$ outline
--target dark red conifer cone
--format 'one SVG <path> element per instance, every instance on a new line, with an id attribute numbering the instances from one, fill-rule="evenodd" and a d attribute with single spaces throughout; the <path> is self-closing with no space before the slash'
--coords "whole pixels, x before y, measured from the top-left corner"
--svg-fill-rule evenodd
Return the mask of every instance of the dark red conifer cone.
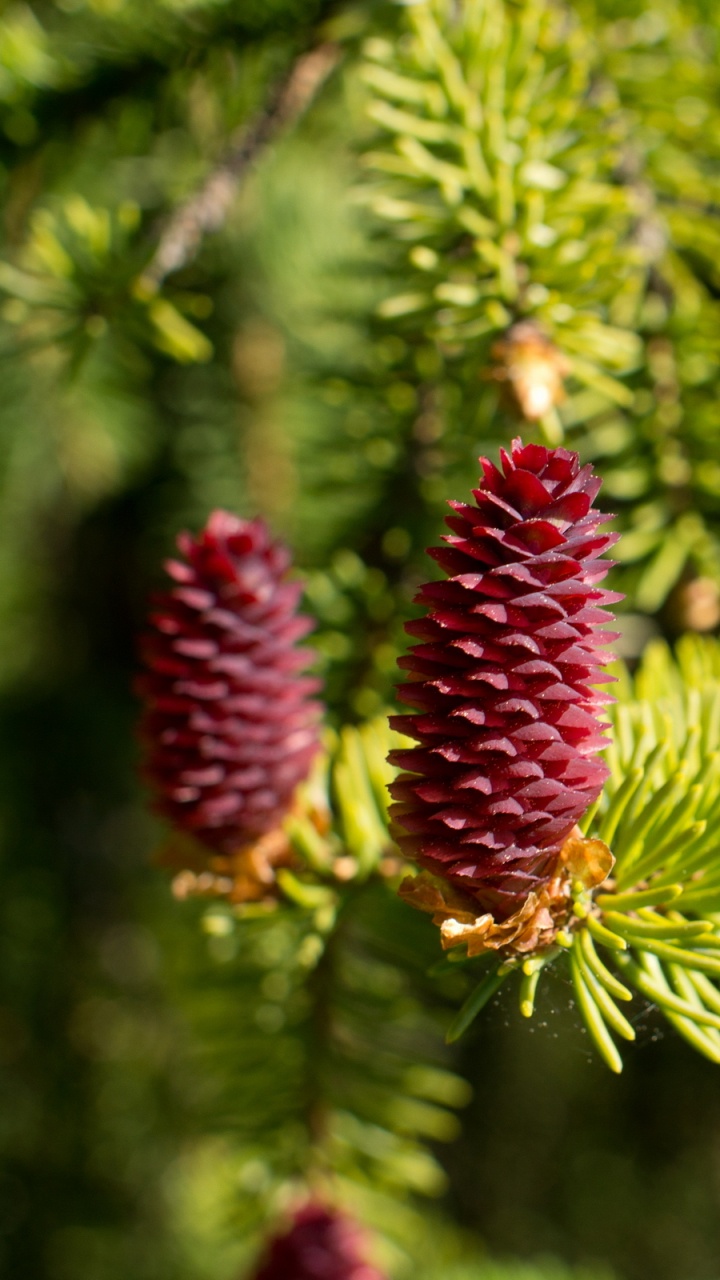
<path id="1" fill-rule="evenodd" d="M 310 1203 L 297 1212 L 288 1230 L 271 1241 L 265 1257 L 255 1275 L 254 1280 L 385 1280 L 379 1271 L 362 1260 L 362 1235 L 356 1224 L 344 1216 L 316 1203 Z"/>
<path id="2" fill-rule="evenodd" d="M 598 755 L 605 745 L 599 709 L 611 699 L 594 687 L 611 679 L 600 669 L 608 660 L 601 647 L 617 636 L 601 628 L 613 617 L 601 607 L 623 597 L 598 587 L 613 562 L 597 559 L 618 537 L 597 531 L 611 517 L 591 507 L 602 481 L 569 450 L 522 444 L 514 440 L 510 456 L 501 449 L 502 470 L 481 457 L 483 475 L 472 504 L 453 501 L 446 546 L 428 551 L 449 576 L 422 588 L 416 600 L 427 607 L 427 617 L 407 624 L 407 632 L 421 640 L 399 664 L 410 672 L 410 681 L 399 688 L 401 700 L 418 710 L 392 718 L 392 725 L 421 745 L 392 752 L 390 760 L 405 771 L 391 787 L 399 843 L 407 856 L 469 894 L 498 920 L 504 919 L 552 877 L 560 848 L 578 820 L 598 796 L 609 771 Z"/>
<path id="3" fill-rule="evenodd" d="M 176 585 L 156 598 L 157 607 L 141 646 L 144 671 L 136 686 L 144 705 L 139 731 L 146 748 L 145 775 L 156 795 L 156 806 L 176 827 L 189 833 L 219 854 L 231 854 L 278 825 L 288 809 L 296 786 L 307 777 L 317 746 L 321 706 L 309 697 L 319 689 L 319 680 L 298 674 L 314 655 L 295 643 L 311 629 L 312 621 L 296 612 L 303 585 L 285 579 L 290 563 L 289 551 L 271 538 L 263 521 L 242 519 L 223 511 L 215 511 L 197 538 L 183 532 L 177 540 L 183 559 L 168 561 L 165 568 Z"/>

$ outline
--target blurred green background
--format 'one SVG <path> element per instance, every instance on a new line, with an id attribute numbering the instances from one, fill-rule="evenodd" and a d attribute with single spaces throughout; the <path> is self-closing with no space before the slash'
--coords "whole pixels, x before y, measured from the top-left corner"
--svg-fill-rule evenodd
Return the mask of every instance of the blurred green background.
<path id="1" fill-rule="evenodd" d="M 0 185 L 3 197 L 0 334 L 0 1274 L 36 1280 L 236 1280 L 256 1244 L 272 1162 L 241 1157 L 236 1128 L 251 1100 L 248 1079 L 236 1070 L 243 1032 L 233 956 L 201 931 L 201 907 L 175 903 L 151 856 L 158 834 L 137 783 L 132 686 L 137 631 L 177 529 L 198 528 L 214 505 L 266 516 L 291 544 L 306 581 L 331 716 L 338 722 L 372 716 L 390 699 L 403 625 L 447 496 L 462 497 L 476 478 L 476 458 L 514 430 L 470 349 L 453 365 L 419 324 L 393 324 L 376 313 L 399 266 L 394 243 L 357 193 L 367 179 L 358 155 L 375 137 L 357 64 L 363 40 L 396 37 L 403 10 L 382 0 L 343 4 L 308 0 L 37 0 L 5 4 L 0 15 Z M 405 1191 L 397 1193 L 395 1274 L 566 1279 L 565 1265 L 632 1280 L 719 1280 L 720 1268 L 720 1083 L 714 1066 L 694 1055 L 647 1011 L 621 1080 L 592 1056 L 562 982 L 555 980 L 530 1027 L 503 996 L 461 1047 L 453 1063 L 474 1089 L 455 1141 L 436 1150 L 446 1175 L 428 1179 L 435 1198 L 421 1234 Z M 720 23 L 711 3 L 586 0 L 576 7 L 601 61 L 596 98 L 612 79 L 634 143 L 632 155 L 665 218 L 667 269 L 648 268 L 638 331 L 647 356 L 627 373 L 631 402 L 610 409 L 580 391 L 564 410 L 571 442 L 609 474 L 605 492 L 630 540 L 617 580 L 629 595 L 622 644 L 631 659 L 649 635 L 683 629 L 697 581 L 716 627 L 720 467 L 717 186 L 720 176 Z M 221 224 L 153 292 L 144 281 L 171 215 L 224 160 L 239 130 L 266 110 L 272 88 L 304 50 L 325 43 L 335 51 L 310 109 L 274 136 L 242 179 Z M 430 964 L 433 941 L 413 917 L 406 937 Z M 557 1258 L 534 1271 L 482 1261 Z M 257 1023 L 272 1042 L 272 1016 Z"/>

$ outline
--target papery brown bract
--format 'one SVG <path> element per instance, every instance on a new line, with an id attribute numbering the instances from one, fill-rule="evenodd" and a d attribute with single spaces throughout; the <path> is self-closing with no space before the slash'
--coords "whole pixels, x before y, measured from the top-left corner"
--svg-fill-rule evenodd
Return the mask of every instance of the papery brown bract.
<path id="1" fill-rule="evenodd" d="M 400 698 L 417 711 L 391 718 L 394 727 L 421 745 L 392 752 L 390 760 L 405 771 L 390 787 L 396 802 L 391 811 L 399 844 L 410 859 L 457 887 L 498 919 L 504 919 L 552 877 L 560 849 L 580 817 L 597 798 L 609 771 L 598 755 L 605 744 L 600 709 L 609 698 L 594 686 L 611 678 L 601 671 L 608 658 L 601 647 L 616 636 L 603 628 L 611 616 L 601 607 L 622 597 L 598 587 L 612 563 L 598 558 L 617 538 L 597 529 L 611 517 L 591 507 L 602 481 L 570 451 L 514 442 L 509 455 L 501 449 L 502 470 L 482 457 L 483 478 L 472 503 L 452 502 L 446 546 L 429 551 L 449 577 L 423 586 L 417 600 L 427 607 L 427 616 L 405 627 L 421 640 L 399 664 L 410 672 L 410 682 L 399 687 Z"/>
<path id="2" fill-rule="evenodd" d="M 281 544 L 272 540 L 263 521 L 242 519 L 223 511 L 214 511 L 198 538 L 184 532 L 177 540 L 183 558 L 165 565 L 175 585 L 159 597 L 141 648 L 144 670 L 136 689 L 145 704 L 139 730 L 146 749 L 145 775 L 156 796 L 156 807 L 177 827 L 217 854 L 230 855 L 277 827 L 289 808 L 295 788 L 307 776 L 318 745 L 319 704 L 311 699 L 320 681 L 299 674 L 314 656 L 296 643 L 311 629 L 312 621 L 296 613 L 302 585 L 286 579 L 291 555 Z"/>
<path id="3" fill-rule="evenodd" d="M 383 1274 L 363 1260 L 362 1234 L 356 1224 L 344 1215 L 316 1203 L 310 1203 L 297 1212 L 289 1228 L 270 1242 L 265 1256 L 252 1280 L 384 1280 Z"/>

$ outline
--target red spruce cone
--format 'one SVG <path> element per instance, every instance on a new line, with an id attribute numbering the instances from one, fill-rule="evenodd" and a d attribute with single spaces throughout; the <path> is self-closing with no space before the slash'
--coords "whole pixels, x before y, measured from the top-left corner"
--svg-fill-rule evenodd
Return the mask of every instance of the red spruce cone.
<path id="1" fill-rule="evenodd" d="M 299 1211 L 287 1232 L 278 1236 L 271 1242 L 265 1259 L 255 1274 L 255 1280 L 385 1280 L 380 1272 L 363 1261 L 361 1254 L 362 1235 L 357 1226 L 350 1220 L 317 1204 L 309 1204 Z"/>
<path id="2" fill-rule="evenodd" d="M 523 444 L 515 439 L 510 457 L 501 449 L 502 472 L 487 459 L 479 459 L 484 473 L 472 505 L 453 501 L 446 546 L 429 550 L 449 577 L 423 586 L 416 600 L 429 608 L 426 618 L 407 624 L 406 631 L 422 640 L 399 663 L 411 673 L 411 682 L 399 687 L 401 700 L 419 710 L 392 718 L 393 727 L 421 743 L 415 748 L 392 751 L 390 761 L 406 771 L 391 785 L 393 821 L 404 829 L 397 838 L 407 856 L 468 894 L 499 921 L 507 917 L 552 877 L 561 847 L 580 817 L 599 795 L 609 770 L 597 756 L 604 744 L 599 708 L 611 699 L 593 687 L 612 678 L 600 671 L 607 658 L 600 647 L 617 636 L 600 628 L 612 617 L 601 606 L 623 598 L 598 587 L 613 562 L 597 559 L 618 537 L 596 532 L 610 517 L 591 508 L 602 481 L 570 451 Z"/>
<path id="3" fill-rule="evenodd" d="M 302 584 L 284 581 L 291 560 L 288 550 L 272 540 L 262 520 L 247 521 L 216 510 L 197 539 L 184 532 L 177 541 L 184 560 L 167 562 L 166 569 L 176 585 L 160 596 L 141 649 L 145 670 L 136 687 L 145 704 L 139 731 L 147 749 L 145 773 L 157 796 L 156 809 L 218 854 L 231 854 L 279 825 L 290 805 L 295 787 L 306 777 L 318 745 L 320 705 L 307 697 L 319 688 L 319 680 L 297 674 L 313 658 L 310 650 L 296 648 L 296 642 L 312 628 L 311 620 L 296 613 Z"/>

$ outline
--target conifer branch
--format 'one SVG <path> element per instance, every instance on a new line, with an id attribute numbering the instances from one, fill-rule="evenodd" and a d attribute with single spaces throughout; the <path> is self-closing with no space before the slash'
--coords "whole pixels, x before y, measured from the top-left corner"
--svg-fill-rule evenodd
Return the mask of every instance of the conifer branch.
<path id="1" fill-rule="evenodd" d="M 340 47 L 334 42 L 324 42 L 298 56 L 271 92 L 264 106 L 232 139 L 223 157 L 198 190 L 173 213 L 163 230 L 153 257 L 141 277 L 142 287 L 155 294 L 167 276 L 183 268 L 194 258 L 205 235 L 221 229 L 239 187 L 259 155 L 283 130 L 292 126 L 304 113 L 340 59 Z"/>

